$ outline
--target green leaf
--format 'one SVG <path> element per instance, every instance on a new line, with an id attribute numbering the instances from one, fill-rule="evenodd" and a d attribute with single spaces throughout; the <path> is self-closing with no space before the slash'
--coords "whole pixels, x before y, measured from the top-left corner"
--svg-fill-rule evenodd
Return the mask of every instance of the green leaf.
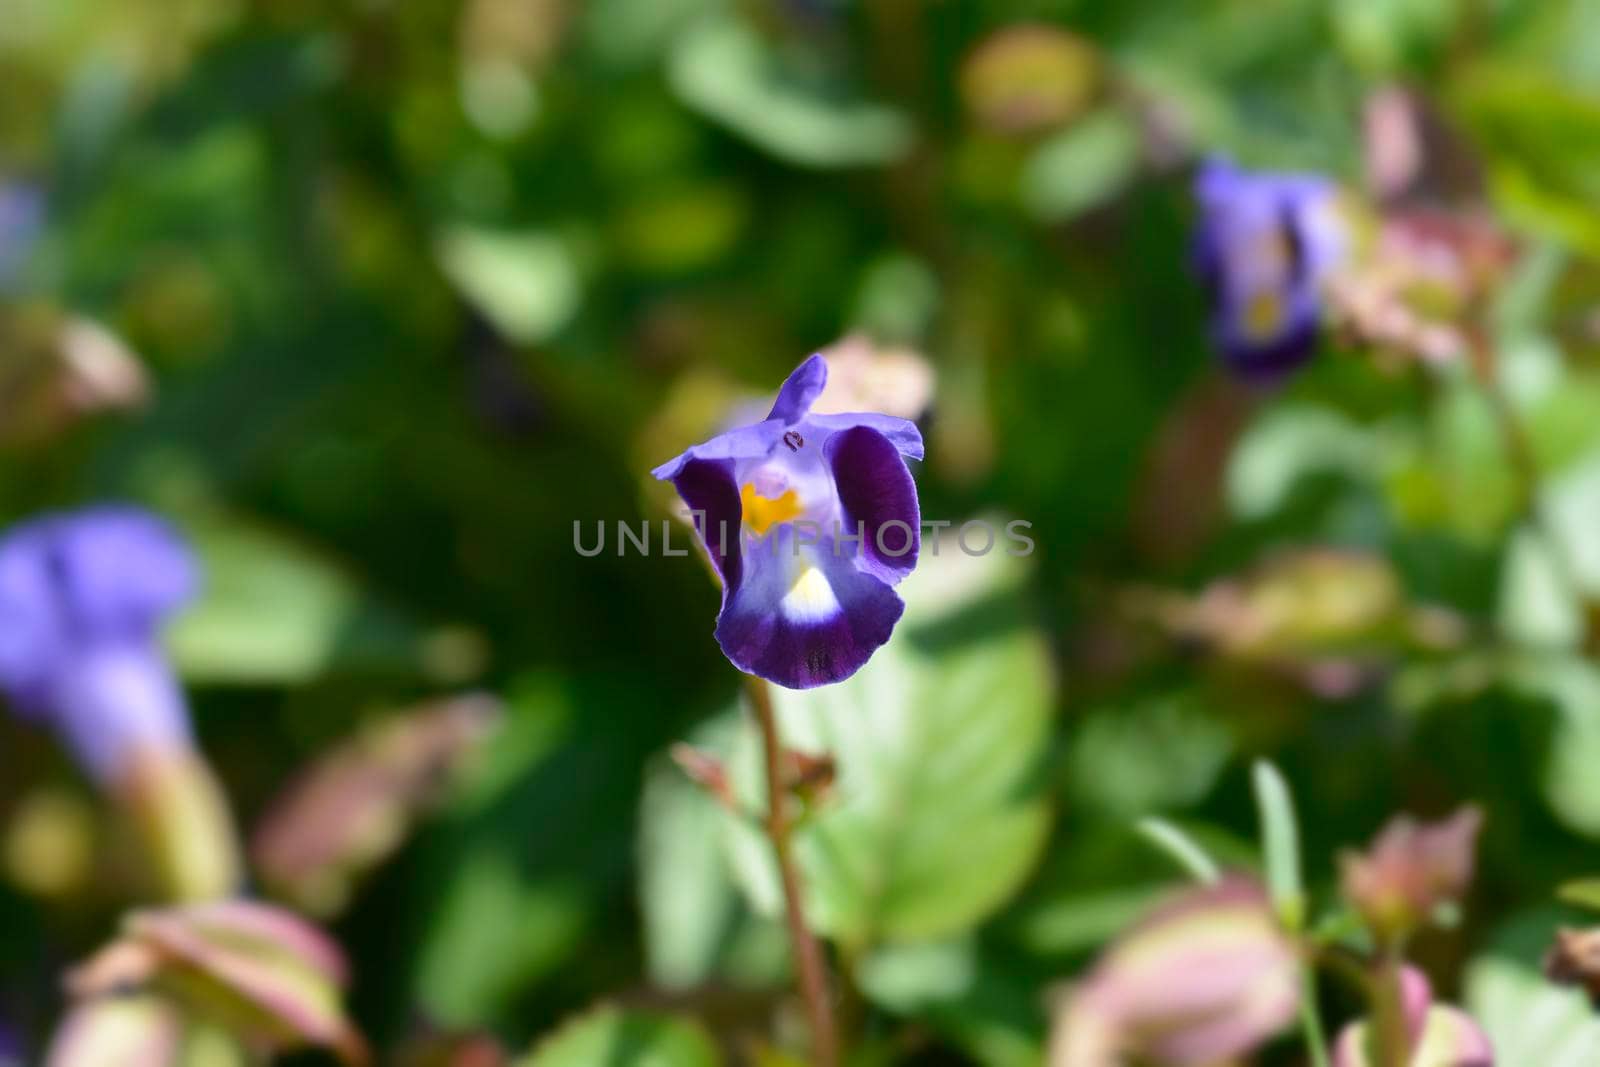
<path id="1" fill-rule="evenodd" d="M 948 941 L 930 941 L 878 948 L 861 960 L 855 978 L 863 993 L 877 1005 L 894 1014 L 920 1019 L 964 1048 L 978 1062 L 989 1067 L 1032 1067 L 1042 1061 L 1044 1020 L 1024 983 L 1001 967 L 987 964 L 975 939 L 964 937 Z"/>
<path id="2" fill-rule="evenodd" d="M 1465 1006 L 1489 1034 L 1498 1063 L 1550 1067 L 1586 1067 L 1600 1061 L 1600 1022 L 1580 991 L 1555 986 L 1540 972 L 1538 957 L 1551 941 L 1557 922 L 1555 915 L 1535 914 L 1517 920 L 1497 937 L 1495 949 L 1474 959 L 1467 969 L 1465 984 Z"/>
<path id="3" fill-rule="evenodd" d="M 235 684 L 303 684 L 335 669 L 371 667 L 414 669 L 422 635 L 408 621 L 365 596 L 353 577 L 303 544 L 270 528 L 216 513 L 184 525 L 202 560 L 204 586 L 200 602 L 181 616 L 169 635 L 170 646 L 183 677 L 192 682 Z"/>
<path id="4" fill-rule="evenodd" d="M 1339 474 L 1358 481 L 1375 482 L 1381 455 L 1372 433 L 1335 410 L 1301 405 L 1273 411 L 1251 425 L 1233 452 L 1227 473 L 1226 492 L 1231 512 L 1240 519 L 1254 520 L 1265 519 L 1285 507 L 1300 480 L 1318 474 Z"/>
<path id="5" fill-rule="evenodd" d="M 1200 801 L 1211 789 L 1234 749 L 1228 728 L 1217 720 L 1196 690 L 1186 689 L 1112 706 L 1090 713 L 1077 733 L 1068 758 L 1068 783 L 1073 797 L 1083 805 L 1124 819 L 1184 807 Z"/>
<path id="6" fill-rule="evenodd" d="M 1600 251 L 1600 223 L 1592 207 L 1600 197 L 1600 164 L 1590 146 L 1600 142 L 1600 97 L 1564 84 L 1538 68 L 1485 65 L 1474 67 L 1456 79 L 1455 104 L 1485 152 L 1491 187 L 1500 208 L 1515 222 L 1592 252 Z"/>
<path id="7" fill-rule="evenodd" d="M 1558 887 L 1557 898 L 1564 903 L 1589 910 L 1600 911 L 1600 877 L 1590 877 L 1567 882 Z"/>
<path id="8" fill-rule="evenodd" d="M 722 1061 L 711 1039 L 697 1024 L 670 1015 L 603 1007 L 569 1023 L 535 1047 L 531 1053 L 515 1062 L 515 1067 L 717 1067 Z"/>
<path id="9" fill-rule="evenodd" d="M 1168 855 L 1196 881 L 1207 884 L 1216 883 L 1220 878 L 1220 872 L 1216 864 L 1201 846 L 1176 825 L 1164 819 L 1149 816 L 1136 824 L 1138 832 Z"/>
<path id="10" fill-rule="evenodd" d="M 1261 826 L 1263 851 L 1269 892 L 1280 919 L 1291 930 L 1301 929 L 1306 917 L 1306 901 L 1302 881 L 1298 825 L 1289 788 L 1279 769 L 1267 761 L 1258 759 L 1252 770 L 1252 779 Z"/>
<path id="11" fill-rule="evenodd" d="M 1141 147 L 1139 133 L 1132 120 L 1118 110 L 1108 108 L 1079 121 L 1041 146 L 1029 161 L 1022 177 L 1022 198 L 1029 211 L 1039 219 L 1052 222 L 1066 221 L 1111 199 L 1131 181 L 1138 169 Z"/>
<path id="12" fill-rule="evenodd" d="M 582 283 L 574 255 L 565 240 L 553 234 L 541 232 L 505 232 L 463 226 L 446 229 L 438 239 L 437 251 L 444 271 L 466 298 L 510 340 L 534 344 L 548 339 L 568 323 L 577 310 L 582 296 Z"/>
<path id="13" fill-rule="evenodd" d="M 845 100 L 789 72 L 754 32 L 734 18 L 709 18 L 684 35 L 672 52 L 668 72 L 674 90 L 685 103 L 777 157 L 791 163 L 820 168 L 861 166 L 892 162 L 904 155 L 911 145 L 912 127 L 897 110 L 868 102 Z"/>
<path id="14" fill-rule="evenodd" d="M 667 989 L 687 989 L 719 978 L 737 986 L 769 987 L 783 983 L 788 971 L 788 947 L 782 923 L 752 914 L 738 888 L 728 854 L 728 842 L 720 827 L 727 814 L 705 790 L 688 779 L 681 769 L 663 757 L 653 761 L 646 772 L 639 822 L 639 890 L 648 970 L 654 984 Z M 714 718 L 690 737 L 691 743 L 720 757 L 728 751 L 741 728 L 737 715 Z"/>
<path id="15" fill-rule="evenodd" d="M 1600 668 L 1577 656 L 1554 655 L 1529 657 L 1511 665 L 1507 681 L 1517 692 L 1549 701 L 1556 710 L 1556 721 L 1541 776 L 1542 791 L 1552 811 L 1564 825 L 1589 837 L 1600 838 L 1600 789 L 1596 789 L 1595 768 L 1600 757 Z"/>
<path id="16" fill-rule="evenodd" d="M 1041 635 L 1026 622 L 1017 591 L 1021 561 L 997 552 L 969 558 L 947 543 L 939 559 L 924 545 L 922 566 L 902 587 L 909 609 L 893 639 L 856 676 L 841 684 L 802 692 L 774 689 L 774 700 L 786 745 L 809 753 L 831 753 L 839 763 L 835 792 L 801 827 L 795 837 L 812 922 L 824 933 L 851 945 L 939 937 L 967 929 L 1004 903 L 1027 875 L 1044 844 L 1050 816 L 1036 767 L 1046 746 L 1052 687 L 1048 656 Z M 730 818 L 735 861 L 743 885 L 757 909 L 775 915 L 781 900 L 769 846 L 748 824 Z M 754 806 L 762 797 L 758 742 L 748 727 L 734 771 L 738 785 Z"/>
<path id="17" fill-rule="evenodd" d="M 581 886 L 554 877 L 529 881 L 506 853 L 486 846 L 469 853 L 449 884 L 438 914 L 433 918 L 418 966 L 418 996 L 432 1017 L 449 1025 L 471 1025 L 481 1021 L 486 1006 L 500 1005 L 556 966 L 579 940 L 590 907 Z"/>

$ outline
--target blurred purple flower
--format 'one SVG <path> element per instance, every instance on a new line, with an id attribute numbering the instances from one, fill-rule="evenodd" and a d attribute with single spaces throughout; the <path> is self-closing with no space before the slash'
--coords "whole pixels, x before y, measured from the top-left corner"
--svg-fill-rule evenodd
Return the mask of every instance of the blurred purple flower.
<path id="1" fill-rule="evenodd" d="M 158 641 L 158 628 L 169 615 L 192 598 L 197 586 L 197 570 L 189 549 L 169 526 L 149 514 L 128 508 L 103 507 L 40 519 L 15 527 L 0 542 L 0 688 L 21 715 L 50 722 L 87 772 L 101 783 L 112 783 L 130 772 L 134 757 L 142 750 L 189 749 L 190 729 L 184 699 Z"/>
<path id="2" fill-rule="evenodd" d="M 736 667 L 790 688 L 807 688 L 839 681 L 853 674 L 887 640 L 904 607 L 892 587 L 915 568 L 920 542 L 920 515 L 916 488 L 905 460 L 924 455 L 920 431 L 908 420 L 876 413 L 814 414 L 811 410 L 827 380 L 827 364 L 814 354 L 790 374 L 765 420 L 730 431 L 695 446 L 652 472 L 657 479 L 670 480 L 697 518 L 698 533 L 724 585 L 715 638 Z"/>
<path id="3" fill-rule="evenodd" d="M 1226 362 L 1243 378 L 1270 383 L 1301 365 L 1313 354 L 1322 320 L 1322 287 L 1346 254 L 1350 234 L 1339 213 L 1337 185 L 1316 175 L 1246 172 L 1223 160 L 1210 160 L 1200 170 L 1193 189 L 1201 211 L 1196 240 L 1196 259 L 1211 298 L 1211 333 Z"/>
<path id="4" fill-rule="evenodd" d="M 42 227 L 44 214 L 44 196 L 38 187 L 23 182 L 7 182 L 0 178 L 0 292 L 8 289 L 17 279 Z"/>
<path id="5" fill-rule="evenodd" d="M 1486 1034 L 1469 1015 L 1457 1008 L 1433 1003 L 1431 987 L 1425 975 L 1418 969 L 1406 965 L 1399 973 L 1400 999 L 1410 1051 L 1407 1067 L 1494 1067 L 1494 1054 Z M 1334 1047 L 1334 1067 L 1369 1067 L 1380 1060 L 1371 1054 L 1372 1033 L 1368 1022 L 1358 1022 L 1347 1026 L 1341 1033 Z"/>

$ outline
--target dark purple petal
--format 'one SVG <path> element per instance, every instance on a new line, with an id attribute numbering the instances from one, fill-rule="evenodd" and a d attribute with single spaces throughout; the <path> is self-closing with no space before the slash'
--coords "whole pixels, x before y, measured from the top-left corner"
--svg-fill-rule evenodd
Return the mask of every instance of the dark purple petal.
<path id="1" fill-rule="evenodd" d="M 921 460 L 924 456 L 924 446 L 921 433 L 916 424 L 909 420 L 877 413 L 863 412 L 856 413 L 821 415 L 809 415 L 805 421 L 806 426 L 819 428 L 826 433 L 835 433 L 856 426 L 865 426 L 877 431 L 890 440 L 902 455 L 910 459 Z"/>
<path id="2" fill-rule="evenodd" d="M 1284 331 L 1264 345 L 1250 341 L 1231 328 L 1231 317 L 1225 316 L 1219 320 L 1217 342 L 1226 363 L 1241 379 L 1260 385 L 1274 384 L 1311 360 L 1317 351 L 1320 334 L 1320 323 L 1316 311 L 1295 315 Z"/>
<path id="3" fill-rule="evenodd" d="M 724 432 L 704 443 L 692 447 L 652 471 L 652 476 L 661 480 L 673 480 L 687 463 L 694 459 L 708 460 L 751 459 L 768 455 L 777 447 L 784 433 L 784 424 L 770 420 Z"/>
<path id="4" fill-rule="evenodd" d="M 846 531 L 863 533 L 857 549 L 859 564 L 880 579 L 893 585 L 915 569 L 920 545 L 920 511 L 915 485 L 897 447 L 883 434 L 866 426 L 857 426 L 831 435 L 824 448 L 833 475 L 843 511 L 843 524 Z"/>
<path id="5" fill-rule="evenodd" d="M 791 689 L 803 689 L 841 681 L 856 672 L 889 637 L 905 606 L 890 586 L 862 570 L 827 538 L 814 548 L 797 550 L 795 529 L 787 523 L 746 549 L 744 582 L 726 598 L 715 633 L 720 646 L 736 667 Z"/>
<path id="6" fill-rule="evenodd" d="M 684 464 L 673 479 L 674 486 L 689 509 L 694 513 L 697 532 L 723 584 L 723 604 L 739 586 L 742 572 L 741 544 L 742 503 L 731 460 L 709 460 L 693 458 Z"/>
<path id="7" fill-rule="evenodd" d="M 814 354 L 798 366 L 783 384 L 768 416 L 768 420 L 777 420 L 785 426 L 791 425 L 805 417 L 825 386 L 828 374 L 826 360 L 819 354 Z"/>

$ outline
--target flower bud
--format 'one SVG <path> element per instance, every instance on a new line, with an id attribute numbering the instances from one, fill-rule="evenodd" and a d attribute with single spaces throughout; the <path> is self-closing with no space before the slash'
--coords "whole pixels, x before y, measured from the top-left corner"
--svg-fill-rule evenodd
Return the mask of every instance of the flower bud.
<path id="1" fill-rule="evenodd" d="M 1400 990 L 1410 1054 L 1405 1067 L 1493 1067 L 1494 1059 L 1492 1048 L 1484 1032 L 1470 1016 L 1455 1007 L 1433 1004 L 1430 986 L 1421 971 L 1407 966 L 1400 973 Z M 1348 1025 L 1340 1035 L 1334 1050 L 1334 1067 L 1371 1067 L 1382 1062 L 1373 1049 L 1374 1029 L 1366 1020 Z"/>
<path id="2" fill-rule="evenodd" d="M 108 786 L 133 824 L 161 898 L 180 902 L 216 900 L 235 892 L 242 880 L 238 843 L 227 802 L 212 769 L 195 750 L 146 748 L 129 754 L 125 774 Z"/>
<path id="3" fill-rule="evenodd" d="M 1278 925 L 1265 892 L 1252 880 L 1235 878 L 1184 894 L 1156 911 L 1108 949 L 1059 1014 L 1052 1035 L 1050 1067 L 1113 1067 L 1128 1057 L 1151 1060 L 1172 1067 L 1198 1067 L 1243 1056 L 1293 1022 L 1299 1003 L 1298 962 L 1294 944 Z"/>
<path id="4" fill-rule="evenodd" d="M 45 1067 L 178 1067 L 182 1046 L 182 1025 L 177 1013 L 162 998 L 146 995 L 105 997 L 79 1004 L 70 1011 L 57 1030 L 44 1061 Z"/>
<path id="5" fill-rule="evenodd" d="M 1467 891 L 1473 876 L 1476 840 L 1482 824 L 1482 812 L 1469 805 L 1439 823 L 1423 824 L 1406 815 L 1390 820 L 1366 853 L 1346 853 L 1342 858 L 1342 883 L 1345 896 L 1358 909 L 1376 939 L 1391 945 L 1433 919 L 1440 907 L 1459 901 Z"/>
<path id="6" fill-rule="evenodd" d="M 314 762 L 271 806 L 250 846 L 256 868 L 273 891 L 305 912 L 324 917 L 338 912 L 348 901 L 358 880 L 399 847 L 413 822 L 430 809 L 447 787 L 484 747 L 502 715 L 499 702 L 484 694 L 468 694 L 425 706 L 365 730 Z"/>
<path id="7" fill-rule="evenodd" d="M 364 1042 L 344 1015 L 339 1001 L 348 976 L 341 950 L 318 930 L 282 909 L 246 901 L 229 901 L 134 913 L 125 918 L 121 936 L 67 976 L 70 994 L 95 1005 L 112 994 L 136 989 L 160 995 L 194 1019 L 214 1022 L 250 1048 L 270 1052 L 308 1046 L 327 1048 L 347 1064 L 362 1065 L 369 1061 Z"/>

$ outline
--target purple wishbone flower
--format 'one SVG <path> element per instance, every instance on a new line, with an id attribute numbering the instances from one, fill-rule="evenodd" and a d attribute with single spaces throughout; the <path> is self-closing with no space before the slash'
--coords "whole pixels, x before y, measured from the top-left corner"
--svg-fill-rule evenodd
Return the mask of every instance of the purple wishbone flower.
<path id="1" fill-rule="evenodd" d="M 714 634 L 725 655 L 740 669 L 790 688 L 808 688 L 849 678 L 888 639 L 904 608 L 893 587 L 915 568 L 920 544 L 920 515 L 916 488 L 905 460 L 924 455 L 920 431 L 907 420 L 877 413 L 812 414 L 810 410 L 826 383 L 827 364 L 814 354 L 789 375 L 766 419 L 699 443 L 653 471 L 655 477 L 671 481 L 697 518 L 697 531 L 722 581 L 722 604 Z"/>
<path id="2" fill-rule="evenodd" d="M 142 749 L 164 750 L 192 744 L 186 704 L 157 638 L 162 622 L 195 594 L 198 573 L 189 549 L 169 526 L 153 516 L 130 508 L 102 507 L 30 521 L 14 528 L 0 541 L 0 688 L 21 715 L 50 723 L 88 773 L 99 782 L 113 783 L 128 771 L 131 759 Z"/>
<path id="3" fill-rule="evenodd" d="M 1322 320 L 1322 286 L 1347 253 L 1349 236 L 1338 206 L 1338 188 L 1332 181 L 1316 175 L 1246 172 L 1223 160 L 1210 160 L 1200 169 L 1193 190 L 1201 212 L 1195 243 L 1196 260 L 1211 299 L 1211 336 L 1227 363 L 1243 378 L 1264 382 L 1275 381 L 1306 362 L 1314 352 Z"/>

